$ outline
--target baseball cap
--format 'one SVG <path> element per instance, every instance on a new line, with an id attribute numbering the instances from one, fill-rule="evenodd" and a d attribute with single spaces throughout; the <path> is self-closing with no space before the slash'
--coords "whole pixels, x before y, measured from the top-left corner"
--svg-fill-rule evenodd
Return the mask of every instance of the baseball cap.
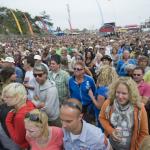
<path id="1" fill-rule="evenodd" d="M 3 62 L 15 63 L 14 58 L 10 57 L 6 57 Z"/>
<path id="2" fill-rule="evenodd" d="M 35 54 L 34 59 L 39 60 L 41 60 L 41 56 L 40 55 L 36 55 Z"/>

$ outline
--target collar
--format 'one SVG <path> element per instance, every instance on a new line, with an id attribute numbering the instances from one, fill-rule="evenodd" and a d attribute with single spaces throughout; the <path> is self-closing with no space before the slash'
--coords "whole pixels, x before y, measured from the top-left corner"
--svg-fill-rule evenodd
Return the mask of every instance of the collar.
<path id="1" fill-rule="evenodd" d="M 86 128 L 87 124 L 86 126 L 87 123 L 83 120 L 81 121 L 83 122 L 82 131 L 81 132 L 78 140 L 84 142 L 86 142 L 86 137 L 87 133 L 86 135 L 87 131 L 87 126 Z M 67 141 L 71 139 L 70 134 L 70 132 L 65 130 L 66 129 L 63 129 L 65 136 L 64 137 L 64 141 Z"/>
<path id="2" fill-rule="evenodd" d="M 138 85 L 138 87 L 143 87 L 145 83 L 143 79 L 142 79 Z"/>

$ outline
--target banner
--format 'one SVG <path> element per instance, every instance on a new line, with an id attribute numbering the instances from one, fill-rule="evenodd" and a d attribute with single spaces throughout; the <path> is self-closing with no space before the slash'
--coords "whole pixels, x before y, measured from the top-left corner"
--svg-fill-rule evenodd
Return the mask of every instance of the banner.
<path id="1" fill-rule="evenodd" d="M 49 33 L 48 29 L 45 23 L 41 17 L 39 15 L 38 17 L 40 21 L 41 21 L 43 25 L 45 30 Z"/>
<path id="2" fill-rule="evenodd" d="M 10 10 L 14 18 L 19 31 L 21 35 L 23 34 L 20 24 L 16 16 L 12 10 Z"/>
<path id="3" fill-rule="evenodd" d="M 23 14 L 28 25 L 29 30 L 32 36 L 34 35 L 31 24 L 30 23 L 26 15 L 25 14 L 24 12 Z"/>

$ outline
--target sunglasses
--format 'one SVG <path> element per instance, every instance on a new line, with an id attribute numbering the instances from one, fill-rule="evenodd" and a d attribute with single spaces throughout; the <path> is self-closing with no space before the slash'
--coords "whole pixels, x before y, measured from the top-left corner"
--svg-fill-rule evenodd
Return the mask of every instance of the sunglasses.
<path id="1" fill-rule="evenodd" d="M 27 118 L 31 121 L 38 122 L 42 123 L 42 122 L 39 117 L 40 116 L 36 114 L 32 114 L 28 113 L 25 115 L 25 118 Z"/>
<path id="2" fill-rule="evenodd" d="M 64 105 L 66 105 L 70 107 L 78 109 L 81 113 L 82 112 L 82 108 L 79 107 L 76 103 L 70 102 L 65 101 L 63 104 Z"/>
<path id="3" fill-rule="evenodd" d="M 36 79 L 37 75 L 38 77 L 42 77 L 43 75 L 43 73 L 38 73 L 40 74 L 33 74 Z"/>
<path id="4" fill-rule="evenodd" d="M 74 71 L 82 71 L 84 69 L 82 68 L 74 68 Z"/>
<path id="5" fill-rule="evenodd" d="M 141 74 L 133 74 L 133 76 L 141 76 Z"/>

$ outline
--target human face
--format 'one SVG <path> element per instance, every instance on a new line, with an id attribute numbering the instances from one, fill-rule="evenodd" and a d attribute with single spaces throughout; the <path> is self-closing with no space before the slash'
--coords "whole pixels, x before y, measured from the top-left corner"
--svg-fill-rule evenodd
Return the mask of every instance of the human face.
<path id="1" fill-rule="evenodd" d="M 32 122 L 30 121 L 26 121 L 25 119 L 25 123 L 26 135 L 27 136 L 31 138 L 35 138 L 35 139 L 40 137 L 42 133 L 42 131 L 40 127 L 34 126 L 36 125 Z"/>
<path id="2" fill-rule="evenodd" d="M 62 57 L 67 57 L 67 51 L 66 50 L 62 50 L 61 53 Z"/>
<path id="3" fill-rule="evenodd" d="M 91 58 L 92 54 L 91 56 L 91 52 L 87 52 L 87 58 Z"/>
<path id="4" fill-rule="evenodd" d="M 103 59 L 102 63 L 104 64 L 102 65 L 110 65 L 110 61 L 106 59 Z"/>
<path id="5" fill-rule="evenodd" d="M 36 80 L 40 85 L 44 84 L 44 83 L 47 79 L 47 74 L 42 71 L 34 71 L 34 73 L 33 73 Z"/>
<path id="6" fill-rule="evenodd" d="M 60 118 L 62 122 L 62 127 L 68 131 L 75 134 L 78 130 L 81 130 L 79 129 L 81 126 L 82 114 L 79 113 L 79 110 L 77 110 L 67 106 L 62 106 L 60 110 Z"/>
<path id="7" fill-rule="evenodd" d="M 84 68 L 83 67 L 79 65 L 75 65 L 74 68 L 74 75 L 77 76 L 82 76 L 84 73 Z"/>
<path id="8" fill-rule="evenodd" d="M 136 69 L 138 70 L 134 70 L 132 76 L 133 76 L 133 80 L 138 83 L 143 80 L 143 75 L 142 70 L 138 69 L 140 70 Z"/>
<path id="9" fill-rule="evenodd" d="M 5 93 L 3 97 L 4 102 L 8 105 L 6 106 L 15 106 L 19 103 L 18 99 L 18 96 L 16 95 L 10 95 L 6 93 Z"/>
<path id="10" fill-rule="evenodd" d="M 148 65 L 148 61 L 146 60 L 140 60 L 139 62 L 139 66 L 144 68 Z"/>
<path id="11" fill-rule="evenodd" d="M 131 56 L 130 55 L 129 51 L 125 50 L 123 54 L 123 58 L 126 59 L 127 59 Z"/>
<path id="12" fill-rule="evenodd" d="M 53 70 L 51 71 L 57 72 L 59 70 L 60 66 L 60 65 L 56 63 L 56 62 L 52 60 L 50 63 L 50 70 Z"/>
<path id="13" fill-rule="evenodd" d="M 116 89 L 116 98 L 119 104 L 122 105 L 126 105 L 128 103 L 129 99 L 129 94 L 127 86 L 124 84 L 120 83 Z"/>

